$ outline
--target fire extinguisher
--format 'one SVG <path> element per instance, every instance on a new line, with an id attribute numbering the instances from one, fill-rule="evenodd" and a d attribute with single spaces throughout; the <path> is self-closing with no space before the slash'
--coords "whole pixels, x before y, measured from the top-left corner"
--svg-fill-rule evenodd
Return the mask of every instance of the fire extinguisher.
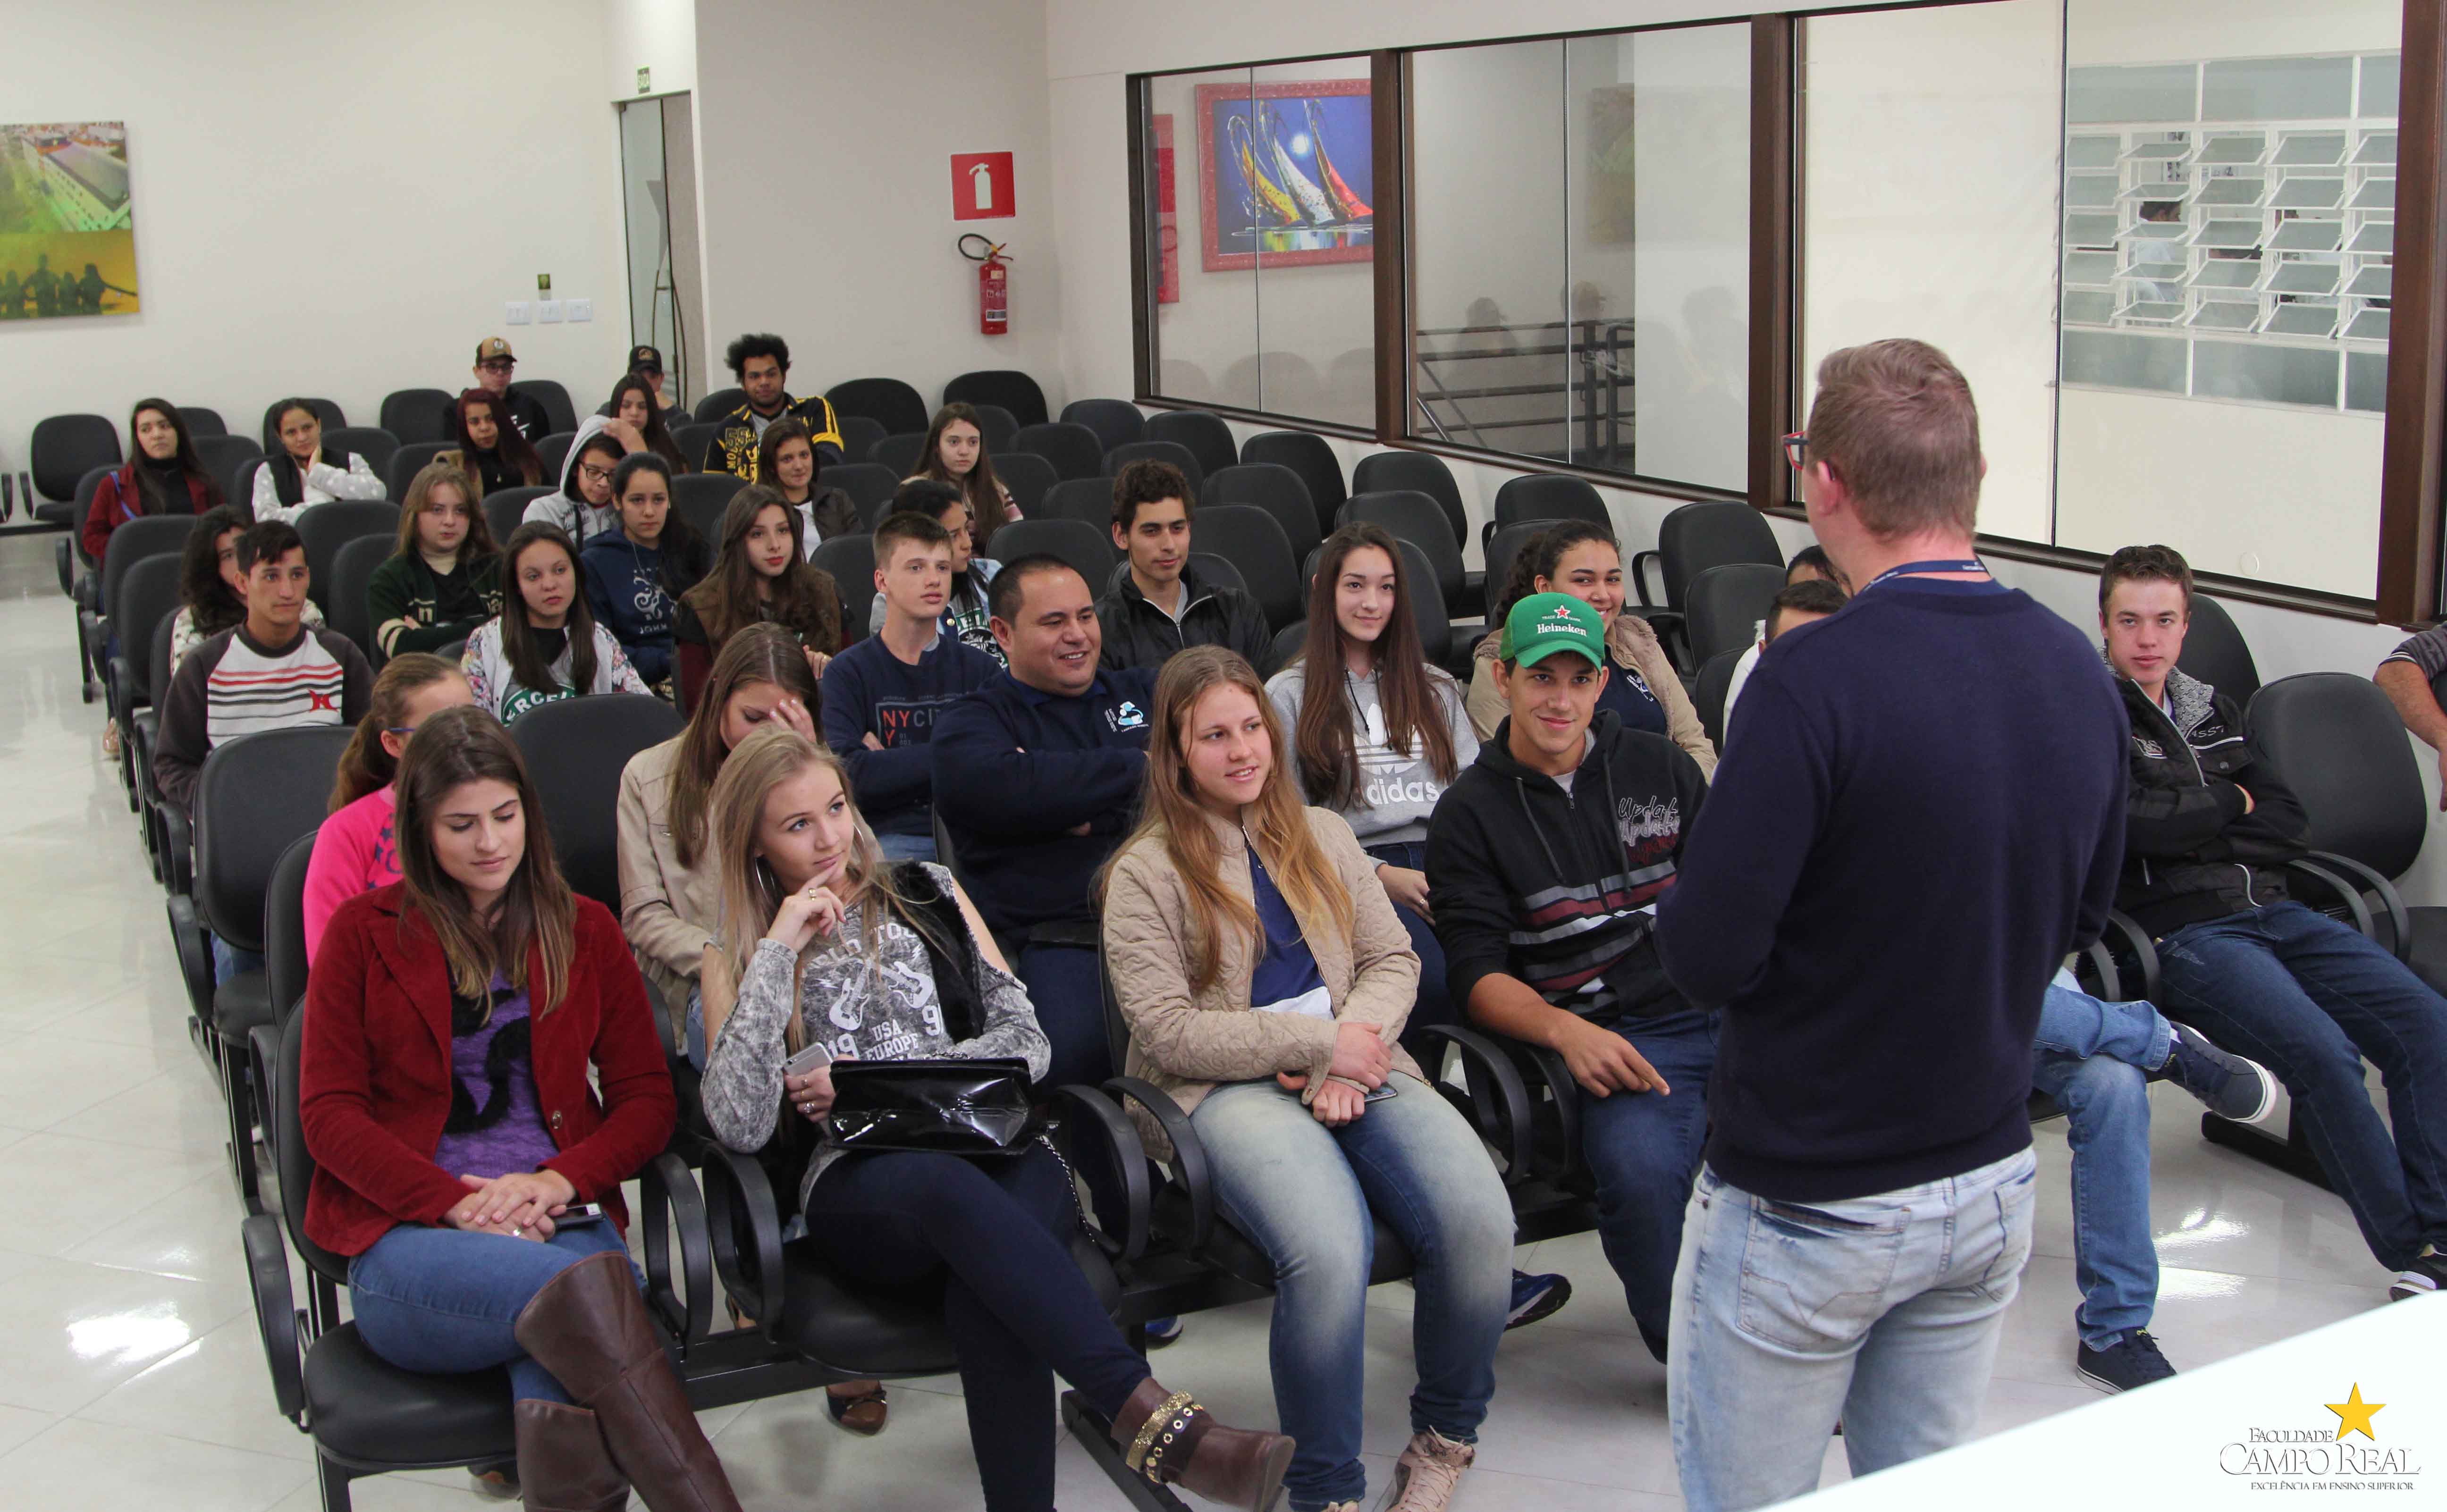
<path id="1" fill-rule="evenodd" d="M 982 236 L 968 234 L 959 238 L 957 248 L 962 255 L 978 262 L 979 330 L 985 335 L 1005 334 L 1009 329 L 1008 297 L 1009 281 L 1008 267 L 1002 256 L 1007 245 L 993 243 Z M 985 249 L 982 253 L 970 251 L 969 244 L 973 240 Z"/>

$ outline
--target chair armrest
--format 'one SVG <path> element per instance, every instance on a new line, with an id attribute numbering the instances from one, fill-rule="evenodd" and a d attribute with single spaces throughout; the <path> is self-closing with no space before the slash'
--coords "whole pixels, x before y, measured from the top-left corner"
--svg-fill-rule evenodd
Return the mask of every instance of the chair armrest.
<path id="1" fill-rule="evenodd" d="M 2137 962 L 2140 979 L 2137 984 L 2124 978 L 2126 974 L 2119 969 L 2118 987 L 2129 994 L 2136 984 L 2140 989 L 2138 999 L 2129 996 L 2124 1000 L 2156 1000 L 2160 970 L 2157 953 L 2148 932 L 2127 915 L 2112 909 L 2107 917 L 2108 930 L 2118 937 Z"/>
<path id="2" fill-rule="evenodd" d="M 683 1160 L 667 1150 L 654 1158 L 640 1174 L 639 1223 L 643 1230 L 648 1305 L 673 1334 L 689 1346 L 701 1342 L 710 1332 L 712 1291 L 712 1257 L 706 1201 Z M 674 1219 L 680 1240 L 684 1295 L 676 1295 L 672 1286 L 670 1237 Z"/>
<path id="3" fill-rule="evenodd" d="M 2376 938 L 2376 931 L 2371 912 L 2357 888 L 2350 886 L 2335 872 L 2308 859 L 2300 859 L 2287 863 L 2286 869 L 2289 876 L 2311 880 L 2334 895 L 2346 910 L 2353 927 L 2366 938 Z"/>
<path id="4" fill-rule="evenodd" d="M 302 1430 L 306 1430 L 303 1359 L 286 1249 L 277 1218 L 260 1212 L 243 1219 L 241 1230 L 259 1335 L 266 1354 L 277 1409 Z"/>
<path id="5" fill-rule="evenodd" d="M 705 1219 L 714 1263 L 727 1292 L 769 1341 L 780 1342 L 783 1273 L 780 1219 L 769 1181 L 754 1156 L 743 1155 L 716 1143 L 709 1144 L 703 1165 Z M 746 1223 L 752 1253 L 743 1257 L 739 1244 L 741 1223 Z M 752 1273 L 743 1267 L 743 1258 L 753 1267 Z"/>
<path id="6" fill-rule="evenodd" d="M 2311 851 L 2306 859 L 2320 866 L 2341 874 L 2379 899 L 2393 931 L 2394 952 L 2401 963 L 2410 964 L 2412 952 L 2411 923 L 2400 897 L 2391 881 L 2367 864 L 2338 853 Z"/>
<path id="7" fill-rule="evenodd" d="M 166 800 L 157 805 L 163 822 L 165 884 L 175 898 L 186 898 L 192 891 L 194 881 L 192 826 L 189 815 Z"/>
<path id="8" fill-rule="evenodd" d="M 2112 953 L 2103 938 L 2094 942 L 2079 954 L 2089 960 L 2097 976 L 2100 999 L 2108 1001 L 2125 1000 L 2121 986 L 2121 974 Z"/>
<path id="9" fill-rule="evenodd" d="M 1419 1026 L 1413 1032 L 1461 1054 L 1468 1096 L 1456 1096 L 1442 1080 L 1441 1066 L 1434 1068 L 1432 1082 L 1439 1092 L 1471 1117 L 1482 1139 L 1495 1146 L 1505 1161 L 1507 1185 L 1517 1184 L 1528 1176 L 1529 1153 L 1534 1147 L 1528 1092 L 1516 1066 L 1493 1041 L 1470 1030 L 1449 1025 Z"/>
<path id="10" fill-rule="evenodd" d="M 123 651 L 107 658 L 106 678 L 109 687 L 112 717 L 121 724 L 123 741 L 126 738 L 136 706 L 133 694 L 133 668 L 129 657 Z"/>
<path id="11" fill-rule="evenodd" d="M 74 591 L 75 576 L 75 558 L 69 542 L 66 538 L 55 542 L 55 564 L 63 595 L 72 595 Z M 31 502 L 29 499 L 28 509 L 30 514 Z"/>
<path id="12" fill-rule="evenodd" d="M 1655 607 L 1655 602 L 1650 596 L 1643 568 L 1645 563 L 1653 561 L 1659 563 L 1660 590 L 1663 589 L 1661 555 L 1657 549 L 1636 551 L 1630 564 L 1630 575 L 1641 607 Z"/>
<path id="13" fill-rule="evenodd" d="M 1097 1241 L 1108 1256 L 1124 1263 L 1139 1258 L 1148 1247 L 1152 1215 L 1152 1191 L 1146 1150 L 1135 1127 L 1112 1100 L 1089 1085 L 1070 1085 L 1055 1089 L 1052 1095 L 1072 1114 L 1057 1129 L 1057 1143 L 1091 1196 Z M 1098 1159 L 1095 1174 L 1081 1171 L 1086 1146 L 1094 1145 Z M 1108 1168 L 1117 1174 L 1119 1193 L 1096 1177 Z M 1117 1216 L 1107 1211 L 1109 1201 L 1118 1195 L 1123 1211 Z"/>
<path id="14" fill-rule="evenodd" d="M 209 946 L 196 914 L 192 898 L 183 892 L 176 892 L 167 899 L 166 908 L 179 965 L 196 1018 L 207 1025 L 211 1024 L 214 996 L 214 973 Z"/>
<path id="15" fill-rule="evenodd" d="M 1188 1118 L 1169 1096 L 1141 1079 L 1118 1075 L 1105 1082 L 1101 1090 L 1117 1101 L 1127 1099 L 1139 1105 L 1159 1125 L 1172 1146 L 1168 1183 L 1182 1191 L 1190 1211 L 1190 1232 L 1186 1238 L 1192 1253 L 1203 1251 L 1213 1230 L 1214 1211 L 1211 1179 L 1202 1144 Z"/>
<path id="16" fill-rule="evenodd" d="M 262 1142 L 276 1172 L 278 1158 L 277 1133 L 279 1121 L 275 1112 L 281 1106 L 279 1088 L 275 1083 L 281 1030 L 279 1024 L 286 1017 L 275 1008 L 275 1023 L 253 1026 L 248 1034 L 248 1052 L 252 1072 L 252 1080 L 260 1106 L 260 1127 Z M 282 1193 L 283 1207 L 293 1200 L 302 1203 L 305 1195 Z"/>
<path id="17" fill-rule="evenodd" d="M 682 1032 L 675 1029 L 672 1011 L 652 976 L 639 973 L 650 1011 L 667 1063 L 676 1063 L 684 1058 Z"/>

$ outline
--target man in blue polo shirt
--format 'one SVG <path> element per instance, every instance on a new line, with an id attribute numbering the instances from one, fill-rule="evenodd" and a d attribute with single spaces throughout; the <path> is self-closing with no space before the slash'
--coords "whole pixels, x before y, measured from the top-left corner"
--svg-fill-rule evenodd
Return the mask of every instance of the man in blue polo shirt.
<path id="1" fill-rule="evenodd" d="M 1101 637 L 1093 595 L 1079 573 L 1055 557 L 1033 554 L 1005 564 L 992 583 L 990 626 L 1010 665 L 936 720 L 932 740 L 933 796 L 981 916 L 992 930 L 1020 941 L 1014 964 L 1053 1048 L 1049 1084 L 1099 1083 L 1113 1073 L 1105 1030 L 1094 877 L 1132 825 L 1144 777 L 1154 673 L 1147 669 L 1099 671 Z"/>

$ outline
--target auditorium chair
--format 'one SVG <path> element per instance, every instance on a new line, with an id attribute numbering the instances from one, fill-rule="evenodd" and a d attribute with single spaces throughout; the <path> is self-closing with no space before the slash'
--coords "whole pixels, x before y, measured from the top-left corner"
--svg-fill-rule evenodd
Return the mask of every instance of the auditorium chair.
<path id="1" fill-rule="evenodd" d="M 1077 520 L 1100 531 L 1109 531 L 1111 520 L 1113 492 L 1110 480 L 1098 477 L 1065 480 L 1055 484 L 1044 497 L 1042 510 L 1030 515 L 1030 519 L 1066 519 Z"/>
<path id="2" fill-rule="evenodd" d="M 1044 424 L 1050 416 L 1042 388 L 1029 373 L 1014 369 L 989 369 L 965 372 L 948 382 L 943 391 L 944 404 L 958 402 L 978 406 L 993 405 L 1009 412 L 1019 425 Z"/>
<path id="3" fill-rule="evenodd" d="M 217 408 L 198 406 L 179 406 L 178 410 L 188 428 L 191 438 L 198 441 L 210 437 L 225 437 L 228 433 L 225 421 Z"/>
<path id="4" fill-rule="evenodd" d="M 874 444 L 887 434 L 881 424 L 865 416 L 844 416 L 836 415 L 844 462 L 847 463 L 861 463 L 866 460 Z M 697 455 L 691 459 L 692 466 L 702 455 L 702 443 Z M 708 431 L 705 438 L 710 441 L 711 432 Z"/>
<path id="5" fill-rule="evenodd" d="M 536 499 L 547 497 L 557 492 L 558 488 L 543 484 L 502 488 L 484 496 L 481 505 L 496 549 L 505 546 L 510 534 L 522 522 L 525 510 Z"/>
<path id="6" fill-rule="evenodd" d="M 250 438 L 221 434 L 194 436 L 194 444 L 199 461 L 206 473 L 222 491 L 225 502 L 245 503 L 247 499 L 231 493 L 235 483 L 233 474 L 241 463 L 261 460 L 260 447 Z"/>
<path id="7" fill-rule="evenodd" d="M 860 462 L 831 465 L 822 469 L 816 484 L 818 489 L 837 488 L 848 496 L 857 509 L 863 523 L 869 529 L 879 522 L 898 489 L 900 476 L 881 464 Z"/>
<path id="8" fill-rule="evenodd" d="M 1211 504 L 1198 509 L 1192 527 L 1193 558 L 1211 554 L 1231 563 L 1245 589 L 1257 599 L 1270 627 L 1279 629 L 1302 617 L 1304 597 L 1296 554 L 1278 519 L 1263 508 L 1243 504 Z"/>
<path id="9" fill-rule="evenodd" d="M 615 693 L 562 699 L 533 706 L 509 722 L 508 731 L 524 757 L 561 874 L 574 891 L 603 903 L 617 917 L 620 912 L 616 814 L 621 772 L 633 755 L 680 733 L 685 722 L 669 703 L 650 695 Z"/>
<path id="10" fill-rule="evenodd" d="M 1135 404 L 1126 400 L 1108 398 L 1086 398 L 1072 401 L 1065 406 L 1058 419 L 1060 423 L 1082 425 L 1097 437 L 1098 452 L 1146 438 L 1146 416 Z"/>
<path id="11" fill-rule="evenodd" d="M 1722 754 L 1727 700 L 1734 672 L 1747 646 L 1736 646 L 1717 652 L 1705 661 L 1696 680 L 1691 696 L 1710 743 Z"/>
<path id="12" fill-rule="evenodd" d="M 305 884 L 317 837 L 311 831 L 293 841 L 277 857 L 265 892 L 263 931 L 266 993 L 275 1028 L 284 1025 L 302 1003 L 307 990 L 309 970 L 304 901 Z M 267 1133 L 274 1124 L 269 1106 L 257 1107 Z"/>
<path id="13" fill-rule="evenodd" d="M 395 501 L 404 501 L 417 473 L 446 453 L 458 453 L 462 448 L 454 439 L 402 444 L 393 453 L 384 473 L 389 497 Z M 470 485 L 481 489 L 482 478 L 470 478 Z"/>
<path id="14" fill-rule="evenodd" d="M 690 470 L 702 470 L 710 448 L 715 437 L 723 427 L 719 422 L 667 425 Z M 557 469 L 553 479 L 557 483 L 560 475 Z"/>
<path id="15" fill-rule="evenodd" d="M 922 431 L 892 433 L 871 445 L 864 460 L 890 469 L 898 480 L 916 475 L 920 463 L 925 436 Z"/>
<path id="16" fill-rule="evenodd" d="M 1747 503 L 1728 501 L 1695 501 L 1675 508 L 1660 525 L 1658 548 L 1635 553 L 1625 566 L 1627 578 L 1640 605 L 1682 613 L 1688 582 L 1709 568 L 1737 562 L 1755 562 L 1783 568 L 1784 556 L 1764 515 Z M 1661 606 L 1650 597 L 1642 564 L 1656 560 L 1664 599 Z"/>
<path id="17" fill-rule="evenodd" d="M 861 415 L 882 425 L 888 434 L 925 431 L 931 416 L 920 393 L 904 381 L 887 377 L 869 377 L 850 380 L 831 387 L 825 395 L 839 416 Z"/>
<path id="18" fill-rule="evenodd" d="M 1014 449 L 1045 459 L 1063 482 L 1103 477 L 1103 462 L 1106 446 L 1095 430 L 1074 422 L 1063 421 L 1022 427 L 1015 439 Z"/>
<path id="19" fill-rule="evenodd" d="M 1020 424 L 1008 409 L 996 405 L 988 404 L 973 406 L 978 416 L 977 426 L 984 450 L 988 457 L 997 457 L 1013 447 Z"/>
<path id="20" fill-rule="evenodd" d="M 2191 619 L 2177 669 L 2210 685 L 2216 690 L 2233 699 L 2238 709 L 2248 709 L 2262 684 L 2250 649 L 2226 610 L 2213 598 L 2196 592 L 2191 596 Z"/>
<path id="21" fill-rule="evenodd" d="M 833 576 L 842 603 L 844 649 L 867 635 L 873 599 L 876 564 L 872 533 L 861 532 L 837 536 L 819 544 L 809 562 Z"/>
<path id="22" fill-rule="evenodd" d="M 1316 511 L 1320 535 L 1331 530 L 1349 493 L 1339 460 L 1330 442 L 1309 431 L 1275 430 L 1253 434 L 1241 446 L 1240 461 L 1242 464 L 1271 463 L 1285 466 L 1300 477 Z"/>
<path id="23" fill-rule="evenodd" d="M 445 389 L 427 387 L 396 390 L 385 396 L 379 407 L 378 424 L 395 437 L 403 446 L 425 443 L 444 442 L 451 437 L 444 422 L 444 415 L 455 402 L 456 395 Z"/>
<path id="24" fill-rule="evenodd" d="M 1322 539 L 1316 509 L 1307 488 L 1297 472 L 1276 463 L 1234 463 L 1208 473 L 1199 498 L 1201 512 L 1215 505 L 1251 505 L 1267 511 L 1282 529 L 1297 560 Z"/>
<path id="25" fill-rule="evenodd" d="M 327 429 L 323 437 L 323 446 L 344 457 L 352 453 L 362 457 L 376 479 L 388 479 L 389 466 L 400 446 L 399 439 L 381 427 L 351 426 Z"/>
<path id="26" fill-rule="evenodd" d="M 1482 543 L 1505 527 L 1527 521 L 1586 520 L 1613 532 L 1613 523 L 1603 500 L 1593 485 L 1581 479 L 1558 474 L 1528 474 L 1511 478 L 1499 487 L 1493 501 L 1491 520 L 1481 529 Z"/>
<path id="27" fill-rule="evenodd" d="M 348 423 L 343 410 L 336 403 L 329 399 L 309 397 L 304 401 L 316 413 L 325 433 L 345 427 Z M 276 454 L 281 448 L 277 419 L 284 400 L 276 400 L 265 410 L 261 431 L 261 444 L 267 456 Z"/>
<path id="28" fill-rule="evenodd" d="M 993 558 L 1007 563 L 1031 554 L 1047 553 L 1061 558 L 1078 571 L 1092 592 L 1100 595 L 1120 555 L 1111 545 L 1110 534 L 1072 518 L 1029 519 L 1005 525 L 993 539 Z"/>
<path id="29" fill-rule="evenodd" d="M 1208 475 L 1238 463 L 1238 450 L 1227 423 L 1211 412 L 1199 409 L 1163 410 L 1146 420 L 1146 439 L 1175 442 L 1186 448 L 1197 461 L 1201 476 Z"/>
<path id="30" fill-rule="evenodd" d="M 1151 438 L 1109 448 L 1102 463 L 1103 475 L 1109 478 L 1117 477 L 1122 469 L 1133 461 L 1148 461 L 1169 463 L 1181 470 L 1193 493 L 1203 490 L 1204 472 L 1193 453 L 1180 443 Z"/>
<path id="31" fill-rule="evenodd" d="M 1374 453 L 1359 459 L 1354 470 L 1350 490 L 1353 497 L 1371 492 L 1410 491 L 1426 495 L 1438 505 L 1448 523 L 1453 546 L 1457 553 L 1468 539 L 1467 513 L 1455 480 L 1443 459 L 1429 452 L 1395 450 Z"/>
<path id="32" fill-rule="evenodd" d="M 109 626 L 117 647 L 110 656 L 105 682 L 109 690 L 111 714 L 121 732 L 120 774 L 127 790 L 129 810 L 142 814 L 140 781 L 135 765 L 137 743 L 133 737 L 136 711 L 152 707 L 158 694 L 150 682 L 149 651 L 159 629 L 166 624 L 180 605 L 181 556 L 179 552 L 153 553 L 130 564 L 121 579 Z"/>
<path id="33" fill-rule="evenodd" d="M 395 542 L 399 526 L 400 506 L 386 500 L 360 501 L 337 500 L 302 510 L 294 523 L 303 542 L 310 572 L 309 595 L 330 620 L 334 611 L 334 567 L 340 547 L 350 541 L 370 536 Z"/>
<path id="34" fill-rule="evenodd" d="M 709 393 L 696 402 L 692 412 L 694 420 L 699 423 L 718 423 L 748 403 L 745 388 L 733 387 L 717 389 Z"/>
<path id="35" fill-rule="evenodd" d="M 511 392 L 527 395 L 542 406 L 547 419 L 547 434 L 573 433 L 578 429 L 579 421 L 575 406 L 565 387 L 557 381 L 546 379 L 515 380 L 509 387 Z"/>
<path id="36" fill-rule="evenodd" d="M 111 671 L 107 663 L 111 643 L 120 634 L 114 614 L 127 575 L 139 561 L 163 556 L 178 563 L 195 522 L 192 515 L 141 517 L 122 522 L 110 535 L 99 575 L 87 574 L 93 607 L 80 609 L 78 621 L 80 644 L 98 675 L 95 679 L 106 698 L 113 698 Z"/>
<path id="37" fill-rule="evenodd" d="M 1356 493 L 1344 505 L 1344 522 L 1367 522 L 1380 525 L 1397 539 L 1416 544 L 1432 567 L 1438 594 L 1447 605 L 1460 605 L 1465 598 L 1467 578 L 1460 548 L 1447 528 L 1443 509 L 1432 496 L 1413 490 Z M 1483 577 L 1477 585 L 1483 613 Z"/>
<path id="38" fill-rule="evenodd" d="M 1031 452 L 1011 449 L 996 452 L 992 459 L 996 475 L 1023 517 L 1034 517 L 1041 510 L 1046 494 L 1058 482 L 1058 476 L 1049 460 Z"/>
<path id="39" fill-rule="evenodd" d="M 332 577 L 326 613 L 328 627 L 349 638 L 365 655 L 371 669 L 378 671 L 389 658 L 375 640 L 368 592 L 373 574 L 396 552 L 396 537 L 363 536 L 342 542 L 332 559 Z"/>
<path id="40" fill-rule="evenodd" d="M 97 468 L 116 468 L 123 460 L 118 431 L 108 419 L 98 414 L 81 413 L 47 417 L 36 423 L 28 444 L 29 479 L 37 497 L 26 501 L 29 514 L 66 532 L 54 547 L 55 565 L 62 593 L 74 596 L 80 564 L 85 565 L 78 535 L 83 523 L 74 502 L 81 482 Z M 85 702 L 93 695 L 86 671 L 91 660 L 81 640 L 80 678 L 86 681 Z"/>
<path id="41" fill-rule="evenodd" d="M 1483 552 L 1486 564 L 1487 612 L 1491 617 L 1506 608 L 1503 598 L 1508 588 L 1516 560 L 1524 550 L 1556 521 L 1533 519 L 1503 526 L 1485 541 Z"/>
<path id="42" fill-rule="evenodd" d="M 534 446 L 541 465 L 539 477 L 539 482 L 550 482 L 557 484 L 561 476 L 568 456 L 577 440 L 574 430 L 556 430 L 535 440 Z"/>
<path id="43" fill-rule="evenodd" d="M 129 757 L 135 781 L 142 835 L 154 879 L 175 893 L 185 886 L 184 857 L 179 860 L 176 883 L 167 841 L 168 820 L 150 759 L 158 743 L 160 706 L 174 670 L 170 653 L 175 610 L 161 617 L 154 629 L 152 642 L 145 654 L 146 674 L 144 685 L 153 706 L 137 709 L 131 727 L 122 726 L 123 740 L 132 747 Z"/>
<path id="44" fill-rule="evenodd" d="M 730 500 L 747 482 L 731 473 L 700 473 L 681 474 L 670 479 L 671 508 L 691 523 L 706 540 L 710 549 L 719 544 L 721 515 Z"/>
<path id="45" fill-rule="evenodd" d="M 1713 656 L 1728 650 L 1737 652 L 1755 643 L 1774 598 L 1784 584 L 1784 568 L 1762 563 L 1739 562 L 1714 567 L 1698 575 L 1687 587 L 1684 628 L 1692 659 L 1702 666 Z"/>

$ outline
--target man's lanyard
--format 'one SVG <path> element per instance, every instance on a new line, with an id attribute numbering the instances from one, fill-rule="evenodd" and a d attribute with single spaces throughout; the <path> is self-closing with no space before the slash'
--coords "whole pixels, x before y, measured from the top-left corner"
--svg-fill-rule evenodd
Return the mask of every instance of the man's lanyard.
<path id="1" fill-rule="evenodd" d="M 1889 568 L 1871 579 L 1860 592 L 1866 593 L 1891 578 L 1908 575 L 1976 573 L 1985 574 L 1987 570 L 1982 562 L 1976 558 L 1946 560 L 1943 559 L 1907 562 Z"/>

